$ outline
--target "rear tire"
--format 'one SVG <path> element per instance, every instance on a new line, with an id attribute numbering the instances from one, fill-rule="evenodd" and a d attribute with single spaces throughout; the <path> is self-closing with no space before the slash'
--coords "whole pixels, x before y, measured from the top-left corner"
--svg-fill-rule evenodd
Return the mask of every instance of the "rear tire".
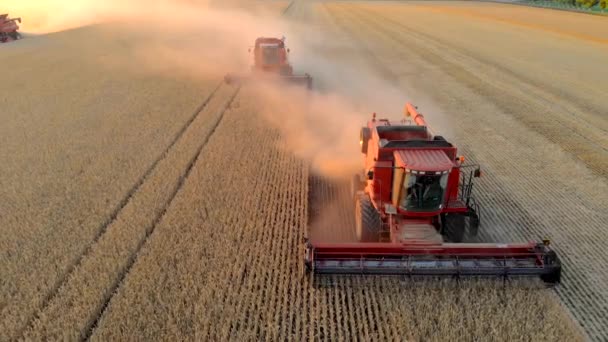
<path id="1" fill-rule="evenodd" d="M 444 216 L 444 235 L 450 242 L 459 243 L 463 241 L 466 229 L 465 216 L 456 214 L 453 214 Z"/>
<path id="2" fill-rule="evenodd" d="M 478 216 L 474 215 L 475 216 L 470 216 L 468 220 L 468 227 L 469 236 L 474 237 L 476 237 L 478 234 L 480 224 L 480 220 Z"/>
<path id="3" fill-rule="evenodd" d="M 377 242 L 379 239 L 379 234 L 382 222 L 380 216 L 373 205 L 368 195 L 360 195 L 362 196 L 357 196 L 355 206 L 356 234 L 359 242 Z"/>

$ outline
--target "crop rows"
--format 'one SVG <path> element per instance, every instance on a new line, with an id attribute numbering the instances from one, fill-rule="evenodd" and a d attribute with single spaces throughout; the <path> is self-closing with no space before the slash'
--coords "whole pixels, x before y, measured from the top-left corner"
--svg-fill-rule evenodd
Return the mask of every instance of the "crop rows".
<path id="1" fill-rule="evenodd" d="M 213 89 L 213 83 L 178 80 L 155 73 L 140 73 L 140 67 L 124 60 L 131 72 L 105 63 L 105 56 L 110 50 L 119 58 L 127 47 L 102 37 L 93 27 L 80 30 L 27 40 L 3 50 L 1 59 L 12 68 L 4 71 L 0 94 L 1 109 L 0 143 L 0 279 L 0 340 L 15 338 L 32 322 L 37 310 L 45 306 L 72 272 L 90 247 L 105 231 L 161 157 L 164 149 L 172 143 L 192 116 L 194 110 Z"/>
<path id="2" fill-rule="evenodd" d="M 273 340 L 294 339 L 371 340 L 400 339 L 421 340 L 470 339 L 476 336 L 487 336 L 501 340 L 524 339 L 555 339 L 561 336 L 575 341 L 580 338 L 549 290 L 540 288 L 536 283 L 513 283 L 506 287 L 500 282 L 484 281 L 452 282 L 374 278 L 332 278 L 329 286 L 313 287 L 307 277 L 301 277 L 301 237 L 307 232 L 310 184 L 307 165 L 280 147 L 282 137 L 257 115 L 259 106 L 243 91 L 233 109 L 229 110 L 201 154 L 191 173 L 156 229 L 143 247 L 134 265 L 113 297 L 93 334 L 91 339 L 144 339 Z M 338 197 L 334 193 L 347 191 L 318 178 L 312 192 L 329 194 L 328 202 Z M 348 205 L 341 207 L 340 215 L 350 215 Z M 324 198 L 317 196 L 315 201 L 324 204 Z"/>
<path id="3" fill-rule="evenodd" d="M 129 200 L 101 237 L 93 245 L 65 282 L 37 315 L 36 319 L 25 333 L 26 339 L 74 339 L 88 337 L 114 292 L 134 261 L 139 250 L 153 231 L 183 182 L 199 153 L 221 119 L 225 109 L 235 94 L 232 88 L 222 85 L 203 106 L 197 116 L 171 148 L 166 151 L 162 159 Z"/>
<path id="4" fill-rule="evenodd" d="M 447 56 L 445 46 L 451 44 L 422 32 L 421 28 L 399 20 L 388 8 L 376 11 L 376 16 L 370 16 L 367 8 L 337 6 L 330 9 L 337 23 L 377 51 L 377 63 L 387 65 L 390 60 L 408 60 L 412 69 L 418 69 L 424 77 L 417 78 L 416 87 L 422 91 L 426 89 L 433 95 L 435 102 L 452 109 L 441 124 L 450 123 L 449 131 L 442 134 L 450 136 L 471 163 L 480 162 L 485 171 L 476 188 L 476 193 L 483 206 L 483 228 L 479 241 L 518 241 L 551 239 L 564 264 L 563 283 L 556 289 L 560 298 L 591 337 L 600 339 L 606 336 L 606 312 L 608 293 L 605 285 L 608 275 L 603 266 L 607 260 L 601 243 L 607 238 L 604 227 L 608 219 L 608 214 L 602 204 L 608 187 L 601 176 L 605 170 L 598 166 L 606 161 L 601 148 L 569 131 L 568 124 L 584 130 L 578 121 L 560 125 L 560 117 L 552 118 L 545 106 L 548 100 L 541 93 L 529 91 L 523 96 L 520 88 L 534 88 L 526 79 L 507 74 L 496 66 L 475 58 L 459 46 L 452 46 Z M 566 152 L 587 148 L 594 151 L 573 156 Z M 427 116 L 433 125 L 438 119 L 429 111 Z M 552 132 L 548 138 L 535 132 Z M 591 168 L 580 165 L 579 158 Z M 571 102 L 570 107 L 577 106 L 579 102 Z M 596 133 L 601 129 L 601 125 L 594 128 Z"/>
<path id="5" fill-rule="evenodd" d="M 340 41 L 335 48 L 317 44 L 313 54 L 330 59 L 340 53 L 340 62 L 346 69 L 355 60 L 370 64 L 372 72 L 416 101 L 417 95 L 430 94 L 430 102 L 449 112 L 440 119 L 421 107 L 429 121 L 458 146 L 469 162 L 481 162 L 485 176 L 477 181 L 475 192 L 483 206 L 481 241 L 519 241 L 550 238 L 564 263 L 563 283 L 554 291 L 536 281 L 466 280 L 381 277 L 307 277 L 302 274 L 302 237 L 328 242 L 354 241 L 353 201 L 347 182 L 331 180 L 311 171 L 311 164 L 290 152 L 293 142 L 272 126 L 280 121 L 305 130 L 288 109 L 259 102 L 259 93 L 206 81 L 186 81 L 181 73 L 163 75 L 161 70 L 144 72 L 127 57 L 133 52 L 128 39 L 114 41 L 90 27 L 27 41 L 5 50 L 0 60 L 21 60 L 3 74 L 0 146 L 0 340 L 351 340 L 555 340 L 576 341 L 584 339 L 570 312 L 590 337 L 600 340 L 608 337 L 608 275 L 602 242 L 608 239 L 606 231 L 606 139 L 602 88 L 583 85 L 565 68 L 562 76 L 540 70 L 553 84 L 545 84 L 530 65 L 493 54 L 469 34 L 487 29 L 506 40 L 504 19 L 499 26 L 479 8 L 474 14 L 445 5 L 421 5 L 346 3 L 315 3 L 296 1 L 288 9 L 290 19 L 314 21 L 314 28 Z M 338 137 L 340 112 L 323 127 Z M 384 87 L 378 88 L 367 105 L 382 104 Z M 324 122 L 321 112 L 304 120 L 307 126 Z M 366 85 L 365 66 L 350 67 L 361 72 L 355 83 Z M 603 56 L 592 47 L 584 46 L 575 53 Z M 433 20 L 455 25 L 449 31 L 428 24 Z M 559 39 L 548 38 L 541 43 L 566 48 Z M 581 67 L 591 85 L 602 80 Z M 335 79 L 348 92 L 351 85 L 340 76 Z M 321 86 L 329 75 L 313 74 Z M 401 108 L 381 116 L 397 118 Z M 285 2 L 277 2 L 272 11 L 287 7 Z M 356 132 L 348 132 L 356 149 Z M 362 117 L 352 115 L 346 127 Z M 452 19 L 451 12 L 466 19 Z"/>

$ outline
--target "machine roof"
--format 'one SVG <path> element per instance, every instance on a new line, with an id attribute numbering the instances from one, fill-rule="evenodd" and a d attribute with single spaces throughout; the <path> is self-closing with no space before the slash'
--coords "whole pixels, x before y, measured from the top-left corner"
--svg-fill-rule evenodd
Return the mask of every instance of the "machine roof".
<path id="1" fill-rule="evenodd" d="M 411 170 L 432 172 L 441 171 L 448 171 L 454 166 L 454 162 L 450 160 L 450 159 L 443 150 L 435 149 L 411 149 L 407 150 L 400 150 L 394 151 L 394 154 L 396 166 L 404 167 Z"/>
<path id="2" fill-rule="evenodd" d="M 284 45 L 284 41 L 280 39 L 276 38 L 268 37 L 261 37 L 256 39 L 255 44 L 256 46 L 260 46 L 260 44 L 276 44 L 280 47 L 283 47 Z"/>

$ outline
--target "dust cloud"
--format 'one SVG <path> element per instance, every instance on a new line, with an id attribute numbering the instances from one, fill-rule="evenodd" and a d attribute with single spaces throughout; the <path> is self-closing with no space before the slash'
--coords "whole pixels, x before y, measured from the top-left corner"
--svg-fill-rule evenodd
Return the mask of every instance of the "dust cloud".
<path id="1" fill-rule="evenodd" d="M 402 118 L 402 109 L 408 98 L 409 86 L 388 79 L 364 58 L 355 58 L 361 54 L 359 42 L 343 38 L 338 39 L 324 27 L 309 22 L 281 17 L 276 6 L 272 11 L 263 9 L 273 2 L 170 0 L 30 0 L 3 0 L 12 15 L 23 17 L 22 30 L 26 32 L 42 34 L 88 25 L 106 23 L 96 26 L 107 39 L 116 40 L 127 47 L 111 55 L 115 63 L 131 67 L 135 62 L 140 69 L 164 73 L 173 77 L 215 78 L 219 80 L 227 72 L 247 72 L 252 59 L 246 50 L 258 36 L 288 37 L 286 43 L 291 48 L 290 60 L 297 74 L 309 73 L 314 78 L 314 90 L 308 93 L 303 87 L 261 84 L 254 90 L 263 106 L 263 116 L 282 132 L 283 140 L 282 146 L 309 161 L 313 169 L 325 176 L 336 179 L 350 176 L 362 168 L 362 156 L 359 150 L 359 131 L 375 111 L 379 116 L 397 120 Z M 427 100 L 423 108 L 434 113 L 434 117 L 442 116 Z"/>
<path id="2" fill-rule="evenodd" d="M 159 18 L 163 15 L 168 19 L 175 15 L 174 21 L 180 22 L 179 16 L 184 14 L 186 9 L 207 7 L 211 4 L 211 0 L 178 0 L 172 1 L 164 0 L 42 0 L 2 0 L 2 10 L 9 11 L 13 17 L 22 17 L 24 21 L 21 26 L 24 32 L 40 34 L 60 31 L 88 25 L 110 21 L 141 19 L 151 15 Z"/>
<path id="3" fill-rule="evenodd" d="M 333 178 L 341 178 L 352 175 L 361 168 L 361 154 L 359 150 L 358 137 L 359 130 L 363 122 L 360 115 L 347 99 L 335 94 L 322 94 L 313 92 L 307 93 L 304 87 L 290 86 L 277 87 L 276 85 L 266 84 L 262 86 L 258 85 L 254 92 L 263 104 L 261 114 L 272 124 L 280 130 L 283 138 L 281 147 L 289 149 L 299 157 L 309 161 L 312 168 L 325 176 Z"/>
<path id="4" fill-rule="evenodd" d="M 444 115 L 431 99 L 413 91 L 411 85 L 405 82 L 397 83 L 383 76 L 367 57 L 359 58 L 362 53 L 358 42 L 340 37 L 314 27 L 298 26 L 299 23 L 291 26 L 294 35 L 288 42 L 292 52 L 290 57 L 296 74 L 301 75 L 308 72 L 313 78 L 313 91 L 307 92 L 304 87 L 279 85 L 268 85 L 257 87 L 258 97 L 264 100 L 267 108 L 261 112 L 267 119 L 281 129 L 284 139 L 284 146 L 310 162 L 313 169 L 316 173 L 334 180 L 349 179 L 363 168 L 363 156 L 360 150 L 359 139 L 359 131 L 372 117 L 372 113 L 377 113 L 378 118 L 386 118 L 397 122 L 404 119 L 403 110 L 406 102 L 414 98 L 429 122 L 439 128 L 443 135 L 449 132 Z"/>

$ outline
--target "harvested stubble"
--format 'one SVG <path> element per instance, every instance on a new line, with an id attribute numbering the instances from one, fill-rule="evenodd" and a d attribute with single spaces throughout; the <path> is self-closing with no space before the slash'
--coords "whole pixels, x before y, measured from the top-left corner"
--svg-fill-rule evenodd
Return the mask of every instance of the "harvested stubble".
<path id="1" fill-rule="evenodd" d="M 304 164 L 282 148 L 279 134 L 258 118 L 255 105 L 244 95 L 239 101 L 239 108 L 228 112 L 202 153 L 192 172 L 161 222 L 140 253 L 136 262 L 113 298 L 92 337 L 99 340 L 136 339 L 281 340 L 285 339 L 376 340 L 434 340 L 486 338 L 496 340 L 554 340 L 560 338 L 580 341 L 580 335 L 549 290 L 539 288 L 537 283 L 512 284 L 503 288 L 502 282 L 472 281 L 458 283 L 439 281 L 400 281 L 396 279 L 336 278 L 332 287 L 313 288 L 299 273 L 301 258 L 296 252 L 307 225 L 308 197 L 308 173 Z"/>
<path id="2" fill-rule="evenodd" d="M 221 119 L 225 108 L 235 91 L 232 87 L 222 86 L 214 93 L 200 113 L 176 143 L 166 154 L 108 228 L 104 234 L 92 247 L 49 303 L 37 314 L 37 318 L 25 333 L 25 338 L 32 340 L 62 339 L 73 340 L 85 338 L 96 322 L 116 288 L 119 284 L 145 239 L 152 234 L 159 219 L 180 187 L 189 168 Z"/>
<path id="3" fill-rule="evenodd" d="M 416 101 L 431 96 L 430 105 L 420 105 L 432 127 L 456 144 L 471 164 L 480 163 L 485 175 L 477 181 L 475 193 L 482 204 L 482 233 L 478 240 L 499 242 L 550 239 L 564 262 L 563 282 L 556 290 L 560 299 L 593 340 L 607 339 L 608 273 L 603 265 L 608 261 L 604 243 L 608 237 L 608 211 L 603 203 L 607 202 L 608 123 L 603 115 L 608 107 L 604 89 L 607 89 L 608 70 L 595 67 L 608 57 L 605 44 L 591 39 L 574 39 L 578 26 L 563 26 L 563 16 L 582 23 L 589 16 L 542 10 L 542 28 L 512 22 L 522 20 L 516 14 L 526 10 L 516 6 L 459 2 L 346 3 L 340 2 L 317 7 L 322 23 L 343 35 L 353 48 L 339 57 L 362 56 L 391 82 L 402 89 L 407 98 Z M 592 30 L 587 34 L 605 40 L 607 30 Z M 473 12 L 484 16 L 461 16 L 461 11 Z M 388 117 L 398 118 L 399 111 L 385 112 Z M 608 22 L 593 20 L 595 26 L 606 27 Z"/>

